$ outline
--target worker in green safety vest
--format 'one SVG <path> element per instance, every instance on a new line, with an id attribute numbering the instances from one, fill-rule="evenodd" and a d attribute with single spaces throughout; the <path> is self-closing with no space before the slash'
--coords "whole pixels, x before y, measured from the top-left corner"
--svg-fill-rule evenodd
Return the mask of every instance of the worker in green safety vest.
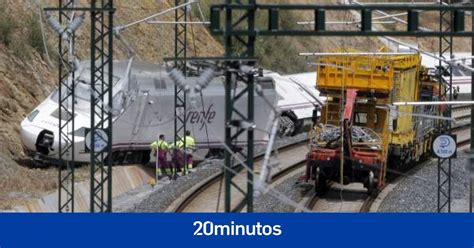
<path id="1" fill-rule="evenodd" d="M 190 131 L 186 131 L 185 133 L 184 142 L 184 151 L 185 159 L 187 170 L 191 170 L 193 167 L 193 152 L 194 152 L 196 148 L 195 145 L 195 141 L 193 137 L 191 135 Z"/>
<path id="2" fill-rule="evenodd" d="M 171 174 L 171 170 L 169 167 L 167 159 L 167 154 L 169 149 L 169 145 L 165 140 L 165 136 L 161 133 L 158 140 L 150 144 L 150 146 L 152 149 L 153 154 L 157 157 L 156 160 L 157 175 L 159 180 L 164 174 L 170 175 Z"/>

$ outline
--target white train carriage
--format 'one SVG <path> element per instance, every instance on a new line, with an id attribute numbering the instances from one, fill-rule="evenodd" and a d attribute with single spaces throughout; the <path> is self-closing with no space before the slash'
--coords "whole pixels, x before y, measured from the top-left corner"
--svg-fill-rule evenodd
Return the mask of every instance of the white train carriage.
<path id="1" fill-rule="evenodd" d="M 174 84 L 163 66 L 143 63 L 133 63 L 129 81 L 126 77 L 127 62 L 114 62 L 113 97 L 113 128 L 112 147 L 114 161 L 118 163 L 147 163 L 150 159 L 150 149 L 149 144 L 157 138 L 158 134 L 164 134 L 169 141 L 174 137 Z M 272 111 L 275 107 L 281 111 L 281 134 L 294 135 L 307 129 L 307 122 L 311 119 L 314 107 L 320 103 L 319 95 L 314 86 L 315 80 L 304 80 L 303 74 L 295 75 L 293 79 L 288 76 L 282 76 L 273 72 L 265 71 L 257 79 L 266 100 L 256 94 L 255 101 L 255 125 L 260 128 L 266 128 Z M 198 149 L 207 149 L 221 148 L 224 140 L 224 128 L 225 108 L 223 76 L 216 76 L 197 99 L 195 106 L 188 105 L 186 116 L 187 128 L 195 138 Z M 58 92 L 56 89 L 21 122 L 21 139 L 26 154 L 39 161 L 48 160 L 58 160 L 59 126 Z M 85 148 L 85 132 L 90 126 L 90 71 L 87 61 L 76 74 L 75 100 L 75 127 L 69 126 L 68 135 L 74 135 L 75 162 L 89 162 L 90 155 Z M 265 144 L 268 138 L 265 132 L 255 131 L 255 144 Z M 247 107 L 245 98 L 238 101 L 238 108 L 245 113 Z M 248 144 L 243 138 L 235 145 L 242 146 Z M 236 87 L 237 91 L 243 87 L 242 82 L 237 82 Z M 312 74 L 315 79 L 315 73 L 309 73 L 306 77 Z M 70 113 L 62 113 L 63 116 Z M 269 106 L 268 102 L 274 105 Z"/>
<path id="2" fill-rule="evenodd" d="M 470 99 L 471 89 L 471 74 L 468 70 L 464 70 L 461 66 L 452 66 L 452 83 L 457 95 L 459 96 L 459 100 L 466 100 Z M 459 59 L 453 64 L 465 65 L 471 67 L 471 53 L 456 52 L 458 53 L 453 53 L 453 59 Z M 425 54 L 421 54 L 422 56 L 422 65 L 426 67 L 434 70 L 435 68 L 439 66 L 439 60 Z M 445 80 L 450 80 L 446 75 Z M 438 56 L 436 53 L 433 55 Z M 469 58 L 467 59 L 461 59 L 463 58 Z"/>

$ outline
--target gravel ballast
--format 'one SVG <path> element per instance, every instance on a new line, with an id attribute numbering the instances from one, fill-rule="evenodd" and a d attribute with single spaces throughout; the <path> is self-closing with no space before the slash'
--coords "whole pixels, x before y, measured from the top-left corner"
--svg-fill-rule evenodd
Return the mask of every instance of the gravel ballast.
<path id="1" fill-rule="evenodd" d="M 421 166 L 407 176 L 404 176 L 394 188 L 384 199 L 379 207 L 378 212 L 437 212 L 437 184 L 438 176 L 437 161 L 434 160 Z M 451 195 L 452 199 L 451 210 L 457 212 L 468 212 L 469 186 L 469 160 L 465 158 L 452 159 Z M 465 153 L 458 152 L 458 157 L 465 156 Z"/>
<path id="2" fill-rule="evenodd" d="M 215 174 L 222 171 L 223 165 L 223 160 L 207 160 L 209 161 L 204 161 L 198 165 L 194 172 L 191 173 L 174 181 L 161 182 L 153 188 L 147 185 L 140 187 L 136 190 L 120 197 L 115 202 L 114 212 L 163 212 L 180 196 L 195 185 Z M 281 146 L 298 142 L 306 138 L 306 133 L 292 137 L 288 137 L 277 141 L 275 146 Z M 266 147 L 256 147 L 256 153 L 263 152 Z"/>
<path id="3" fill-rule="evenodd" d="M 114 211 L 139 212 L 164 212 L 180 196 L 195 185 L 222 171 L 223 160 L 209 160 L 200 164 L 193 173 L 179 178 L 175 181 L 169 181 L 161 182 L 153 188 L 147 184 L 118 198 L 115 202 Z M 378 212 L 436 212 L 437 208 L 437 162 L 433 161 L 424 164 L 413 170 L 409 174 L 399 179 L 396 185 L 381 202 Z M 285 196 L 283 201 L 273 194 L 266 193 L 254 198 L 254 212 L 293 212 L 295 209 L 294 205 L 288 204 L 288 199 L 295 203 L 300 202 L 308 191 L 312 189 L 312 184 L 296 184 L 299 174 L 288 178 L 273 188 L 281 194 Z M 466 212 L 468 208 L 469 186 L 468 160 L 464 158 L 453 159 L 452 174 L 452 211 L 459 211 Z M 302 135 L 278 141 L 278 146 L 295 142 L 305 137 Z M 260 147 L 256 152 L 260 152 L 264 149 Z M 459 152 L 458 157 L 465 156 Z"/>
<path id="4" fill-rule="evenodd" d="M 300 174 L 296 175 L 288 178 L 274 188 L 274 190 L 278 192 L 278 196 L 274 192 L 270 193 L 267 193 L 255 198 L 254 203 L 255 212 L 295 212 L 295 204 L 298 204 L 308 192 L 312 190 L 312 184 L 307 183 L 303 183 L 297 184 L 298 179 L 303 173 Z"/>
<path id="5" fill-rule="evenodd" d="M 209 161 L 199 165 L 201 166 L 193 172 L 185 176 L 180 177 L 174 181 L 168 181 L 165 183 L 160 183 L 154 187 L 158 188 L 152 192 L 144 199 L 138 203 L 127 209 L 124 211 L 131 212 L 164 212 L 173 201 L 191 187 L 216 173 L 220 172 L 222 167 L 222 163 L 221 159 L 216 161 Z"/>

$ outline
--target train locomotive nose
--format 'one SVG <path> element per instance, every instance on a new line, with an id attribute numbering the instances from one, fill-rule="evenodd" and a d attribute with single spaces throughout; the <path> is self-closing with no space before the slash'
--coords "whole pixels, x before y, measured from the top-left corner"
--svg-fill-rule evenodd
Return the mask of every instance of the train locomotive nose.
<path id="1" fill-rule="evenodd" d="M 21 128 L 21 138 L 22 146 L 24 151 L 27 156 L 32 157 L 35 162 L 42 162 L 46 156 L 50 156 L 54 153 L 56 144 L 55 137 L 54 133 L 50 130 L 45 129 L 29 123 L 22 123 Z"/>
<path id="2" fill-rule="evenodd" d="M 48 130 L 44 130 L 39 133 L 39 134 L 36 140 L 35 146 L 37 152 L 43 155 L 47 155 L 51 152 L 49 151 L 54 151 L 53 145 L 54 141 L 54 133 Z"/>

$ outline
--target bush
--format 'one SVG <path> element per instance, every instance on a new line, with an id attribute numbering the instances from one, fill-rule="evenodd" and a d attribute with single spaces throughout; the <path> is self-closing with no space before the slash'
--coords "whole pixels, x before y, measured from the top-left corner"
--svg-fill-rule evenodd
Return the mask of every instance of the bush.
<path id="1" fill-rule="evenodd" d="M 43 43 L 43 40 L 41 26 L 38 19 L 36 15 L 32 14 L 34 15 L 29 15 L 26 20 L 27 34 L 27 41 L 29 46 L 30 46 L 37 51 L 42 55 L 43 55 L 45 51 Z"/>
<path id="2" fill-rule="evenodd" d="M 23 39 L 17 39 L 19 40 L 15 40 L 15 42 L 10 45 L 10 47 L 14 55 L 20 59 L 26 62 L 32 59 L 32 51 L 31 47 L 27 45 L 26 41 Z"/>
<path id="3" fill-rule="evenodd" d="M 17 27 L 17 23 L 13 20 L 12 16 L 3 4 L 1 4 L 0 7 L 0 41 L 7 46 L 9 46 L 12 42 L 12 37 L 14 29 Z"/>
<path id="4" fill-rule="evenodd" d="M 38 17 L 34 12 L 30 14 L 25 13 L 25 17 L 20 21 L 16 20 L 4 3 L 0 2 L 0 43 L 2 43 L 10 49 L 18 57 L 23 60 L 31 60 L 33 51 L 38 51 L 42 56 L 45 52 L 40 21 Z"/>

